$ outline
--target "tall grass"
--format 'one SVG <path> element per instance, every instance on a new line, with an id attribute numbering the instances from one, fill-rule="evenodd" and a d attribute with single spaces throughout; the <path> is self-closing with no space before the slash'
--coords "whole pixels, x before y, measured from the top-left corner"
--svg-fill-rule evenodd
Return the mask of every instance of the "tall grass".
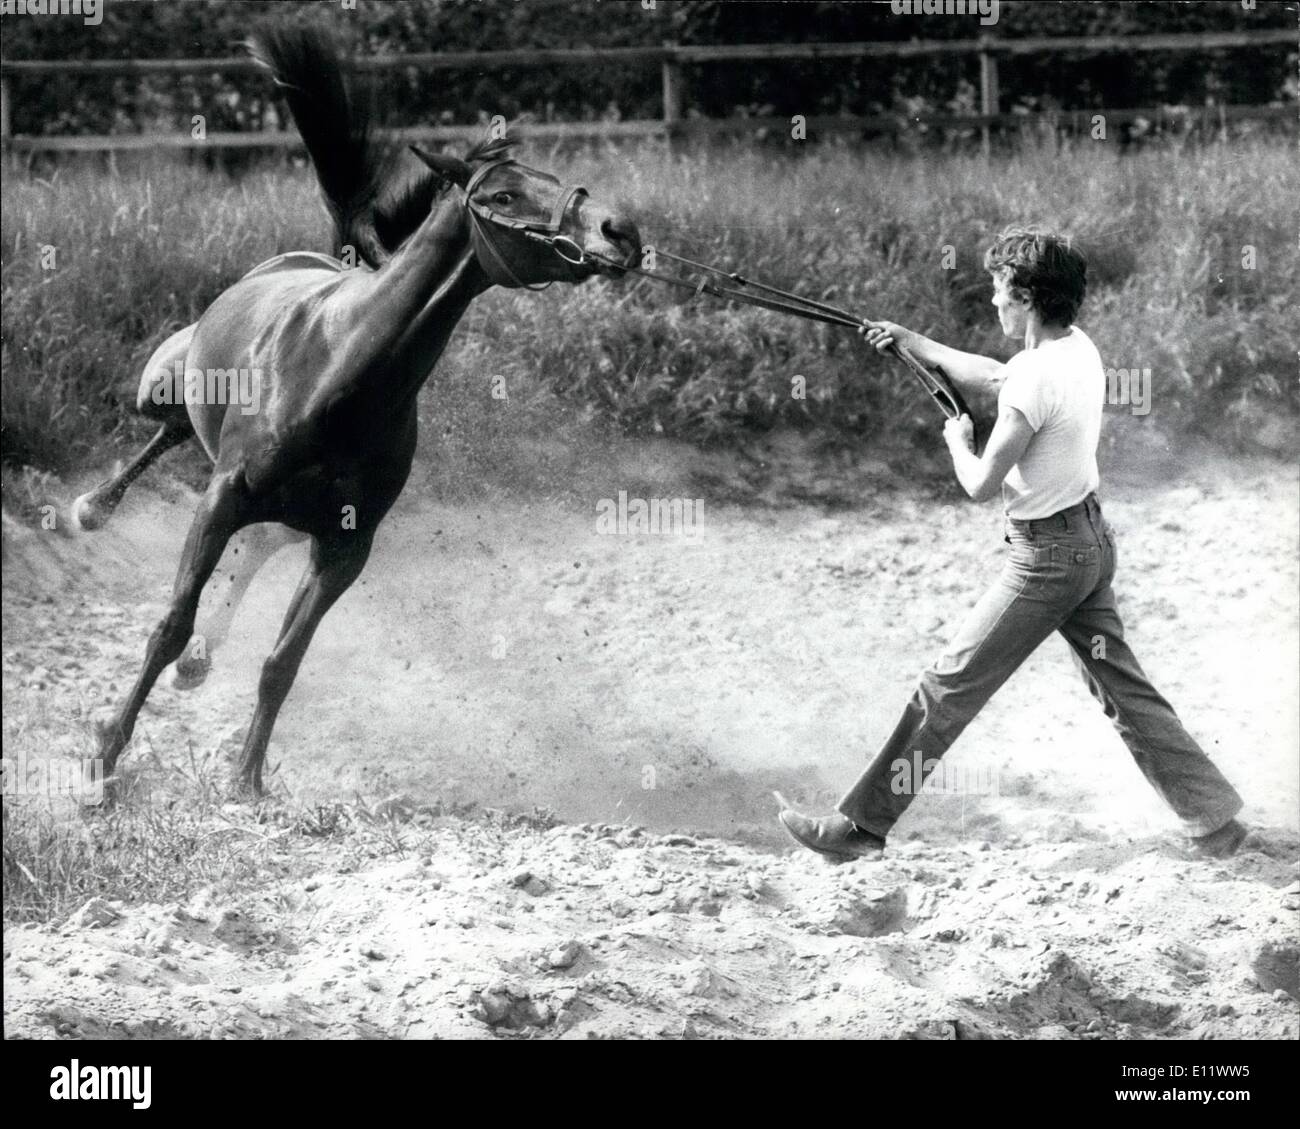
<path id="1" fill-rule="evenodd" d="M 172 331 L 195 320 L 223 289 L 260 260 L 284 250 L 323 244 L 329 230 L 308 178 L 264 170 L 235 182 L 197 167 L 166 164 L 124 176 L 105 175 L 86 165 L 62 169 L 48 179 L 6 176 L 2 193 L 3 409 L 5 461 L 65 471 L 82 463 L 129 420 L 139 374 L 152 349 Z"/>
<path id="2" fill-rule="evenodd" d="M 1289 183 L 1295 162 L 1288 141 L 1261 139 L 1126 155 L 1097 142 L 1028 147 L 1012 155 L 915 157 L 862 148 L 812 147 L 794 156 L 728 144 L 673 151 L 655 143 L 530 155 L 530 160 L 633 208 L 647 243 L 745 272 L 872 316 L 898 320 L 961 347 L 1005 357 L 1010 351 L 994 324 L 980 254 L 991 236 L 1008 222 L 1034 220 L 1070 231 L 1090 257 L 1090 293 L 1079 320 L 1112 366 L 1151 368 L 1155 423 L 1172 431 L 1212 432 L 1228 444 L 1293 441 L 1300 397 L 1293 375 L 1300 288 Z M 288 248 L 328 250 L 328 228 L 308 169 L 263 169 L 234 180 L 189 166 L 160 164 L 112 176 L 74 166 L 49 179 L 6 176 L 3 191 L 3 458 L 64 472 L 104 453 L 105 443 L 139 438 L 129 410 L 142 362 L 168 332 L 197 318 L 215 296 L 257 262 Z M 906 377 L 866 355 L 852 333 L 761 311 L 681 300 L 643 280 L 617 286 L 603 280 L 537 295 L 495 291 L 473 306 L 425 394 L 423 414 L 436 433 L 473 447 L 500 430 L 560 409 L 626 430 L 712 443 L 786 424 L 861 435 L 930 419 Z M 513 415 L 496 412 L 487 389 L 491 375 L 505 376 Z M 54 269 L 41 267 L 44 246 L 55 247 Z M 1253 246 L 1255 269 L 1242 265 Z"/>

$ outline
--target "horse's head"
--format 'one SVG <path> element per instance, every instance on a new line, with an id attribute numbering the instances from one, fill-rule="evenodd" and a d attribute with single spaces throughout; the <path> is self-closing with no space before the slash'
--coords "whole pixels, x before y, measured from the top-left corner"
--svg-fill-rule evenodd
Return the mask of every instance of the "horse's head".
<path id="1" fill-rule="evenodd" d="M 512 287 L 560 281 L 576 283 L 599 273 L 621 276 L 624 267 L 637 265 L 642 251 L 637 225 L 627 216 L 593 201 L 583 187 L 565 187 L 552 175 L 526 167 L 504 156 L 504 150 L 479 149 L 479 160 L 431 154 L 412 146 L 417 156 L 434 171 L 457 186 L 465 196 L 474 249 L 481 267 L 494 284 Z"/>

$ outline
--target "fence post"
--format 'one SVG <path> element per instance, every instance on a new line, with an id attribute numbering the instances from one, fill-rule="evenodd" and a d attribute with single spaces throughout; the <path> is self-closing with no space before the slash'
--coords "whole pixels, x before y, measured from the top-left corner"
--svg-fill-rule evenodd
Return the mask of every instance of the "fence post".
<path id="1" fill-rule="evenodd" d="M 981 115 L 995 115 L 999 113 L 998 67 L 996 55 L 988 49 L 988 39 L 981 36 L 980 72 Z M 986 157 L 991 153 L 991 125 L 986 122 L 981 131 L 983 152 Z"/>
<path id="2" fill-rule="evenodd" d="M 8 76 L 0 76 L 0 149 L 7 153 L 10 147 L 11 131 L 11 93 L 10 80 Z"/>
<path id="3" fill-rule="evenodd" d="M 681 120 L 682 104 L 682 75 L 681 64 L 676 53 L 676 42 L 665 41 L 663 45 L 667 53 L 663 61 L 661 70 L 662 80 L 663 119 L 667 136 L 671 140 L 678 131 L 678 124 Z"/>

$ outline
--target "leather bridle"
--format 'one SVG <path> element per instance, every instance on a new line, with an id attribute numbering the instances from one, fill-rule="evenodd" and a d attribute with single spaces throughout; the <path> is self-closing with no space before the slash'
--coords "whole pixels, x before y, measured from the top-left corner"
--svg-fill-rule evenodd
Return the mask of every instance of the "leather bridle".
<path id="1" fill-rule="evenodd" d="M 509 158 L 486 162 L 476 170 L 464 188 L 464 200 L 474 231 L 497 264 L 518 287 L 533 290 L 543 290 L 552 284 L 528 285 L 518 278 L 497 246 L 492 231 L 493 227 L 516 233 L 548 245 L 563 259 L 573 265 L 584 265 L 588 258 L 582 247 L 569 237 L 560 233 L 564 218 L 575 198 L 589 195 L 584 187 L 575 185 L 562 189 L 553 206 L 549 220 L 522 220 L 502 215 L 486 205 L 473 201 L 472 196 L 483 180 L 495 169 L 505 166 L 512 166 L 539 176 L 545 175 Z"/>

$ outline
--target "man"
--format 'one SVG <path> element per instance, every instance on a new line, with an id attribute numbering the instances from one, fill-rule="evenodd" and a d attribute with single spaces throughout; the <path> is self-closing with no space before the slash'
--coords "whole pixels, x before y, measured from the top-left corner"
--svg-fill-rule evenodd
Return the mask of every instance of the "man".
<path id="1" fill-rule="evenodd" d="M 1070 644 L 1089 684 L 1147 779 L 1182 820 L 1196 854 L 1222 858 L 1235 852 L 1248 832 L 1236 819 L 1242 799 L 1186 731 L 1171 707 L 1150 684 L 1124 638 L 1112 587 L 1116 556 L 1114 535 L 1095 498 L 1099 480 L 1096 456 L 1106 383 L 1099 353 L 1073 321 L 1086 289 L 1086 259 L 1068 240 L 1037 230 L 1011 227 L 988 249 L 984 261 L 993 278 L 993 301 L 1005 336 L 1023 341 L 1023 350 L 1006 363 L 952 349 L 891 322 L 867 322 L 861 333 L 881 352 L 897 342 L 930 366 L 940 366 L 964 393 L 997 392 L 998 418 L 982 456 L 974 453 L 971 418 L 947 421 L 944 432 L 958 482 L 977 503 L 1002 492 L 1011 554 L 1000 576 L 976 605 L 941 658 L 924 672 L 892 734 L 832 815 L 815 819 L 785 808 L 779 819 L 801 845 L 838 860 L 877 854 L 920 785 L 896 791 L 900 765 L 932 768 L 992 695 L 1049 634 L 1058 630 Z"/>

